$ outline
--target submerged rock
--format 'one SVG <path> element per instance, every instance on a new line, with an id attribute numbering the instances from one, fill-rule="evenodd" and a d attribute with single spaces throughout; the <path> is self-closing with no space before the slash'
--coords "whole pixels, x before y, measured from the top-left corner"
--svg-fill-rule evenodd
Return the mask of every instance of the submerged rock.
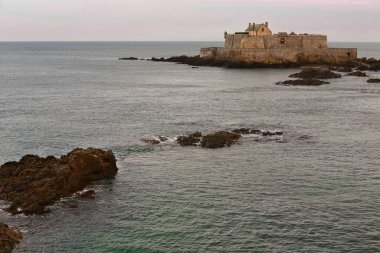
<path id="1" fill-rule="evenodd" d="M 46 206 L 50 205 L 61 198 L 69 196 L 76 192 L 81 190 L 93 181 L 109 178 L 115 176 L 118 170 L 116 166 L 116 160 L 112 152 L 93 148 L 83 149 L 78 148 L 65 155 L 58 158 L 51 156 L 44 158 L 33 155 L 26 155 L 18 162 L 7 162 L 0 167 L 0 199 L 8 201 L 12 204 L 6 211 L 15 214 L 19 213 L 30 214 L 42 214 L 50 211 Z"/>
<path id="2" fill-rule="evenodd" d="M 16 244 L 20 243 L 20 242 L 22 238 L 22 234 L 18 228 L 11 228 L 7 225 L 2 223 L 0 223 L 0 253 L 10 253 L 15 248 Z"/>
<path id="3" fill-rule="evenodd" d="M 138 60 L 138 58 L 134 57 L 126 57 L 122 58 L 119 58 L 119 60 Z"/>
<path id="4" fill-rule="evenodd" d="M 88 199 L 95 199 L 96 192 L 93 190 L 88 190 L 86 191 L 81 194 L 81 197 Z"/>
<path id="5" fill-rule="evenodd" d="M 359 71 L 355 71 L 351 73 L 346 74 L 348 75 L 346 76 L 350 76 L 363 77 L 367 77 L 366 73 Z"/>
<path id="6" fill-rule="evenodd" d="M 368 78 L 367 83 L 380 83 L 380 79 L 369 79 Z"/>
<path id="7" fill-rule="evenodd" d="M 276 83 L 277 85 L 292 86 L 319 86 L 325 84 L 329 84 L 329 82 L 327 82 L 315 79 L 298 79 L 296 80 L 288 80 Z"/>
<path id="8" fill-rule="evenodd" d="M 304 68 L 301 72 L 293 74 L 292 74 L 288 77 L 292 77 L 306 79 L 326 79 L 341 78 L 341 75 L 333 72 L 328 69 L 325 68 L 315 67 Z"/>
<path id="9" fill-rule="evenodd" d="M 202 138 L 201 145 L 204 148 L 213 148 L 211 149 L 217 148 L 221 148 L 226 146 L 228 147 L 235 143 L 242 136 L 239 134 L 226 131 L 220 131 L 213 134 L 211 134 L 207 135 Z"/>
<path id="10" fill-rule="evenodd" d="M 250 128 L 238 128 L 240 129 L 236 129 L 232 130 L 233 133 L 242 134 L 260 134 L 262 133 L 261 130 L 258 130 Z"/>
<path id="11" fill-rule="evenodd" d="M 157 145 L 155 144 L 160 144 L 160 140 L 152 138 L 153 139 L 141 139 L 142 141 L 148 144 Z"/>
<path id="12" fill-rule="evenodd" d="M 342 72 L 347 72 L 345 73 L 352 72 L 352 67 L 350 66 L 330 66 L 329 69 L 333 71 Z"/>

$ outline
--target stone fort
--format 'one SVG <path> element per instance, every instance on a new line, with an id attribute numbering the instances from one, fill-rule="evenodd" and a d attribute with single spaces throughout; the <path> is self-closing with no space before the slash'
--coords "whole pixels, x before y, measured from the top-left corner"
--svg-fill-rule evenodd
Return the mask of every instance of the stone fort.
<path id="1" fill-rule="evenodd" d="M 201 58 L 206 57 L 224 61 L 251 63 L 279 64 L 290 63 L 313 64 L 318 64 L 322 63 L 329 64 L 344 64 L 357 59 L 357 48 L 328 48 L 327 35 L 307 34 L 308 33 L 301 34 L 282 32 L 273 35 L 267 22 L 259 24 L 249 23 L 248 28 L 243 32 L 237 32 L 233 34 L 224 33 L 225 42 L 224 47 L 218 47 L 202 48 L 200 54 Z"/>

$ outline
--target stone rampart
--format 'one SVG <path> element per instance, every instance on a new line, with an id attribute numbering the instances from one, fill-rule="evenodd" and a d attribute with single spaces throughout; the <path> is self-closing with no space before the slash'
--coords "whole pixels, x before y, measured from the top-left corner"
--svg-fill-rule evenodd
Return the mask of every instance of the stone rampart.
<path id="1" fill-rule="evenodd" d="M 327 40 L 327 36 L 323 35 L 289 35 L 283 36 L 279 35 L 267 36 L 250 36 L 246 34 L 227 34 L 225 37 L 225 43 L 224 48 L 229 49 L 262 49 L 260 48 L 273 49 L 277 48 L 279 49 L 288 48 L 311 49 L 328 48 Z"/>
<path id="2" fill-rule="evenodd" d="M 234 62 L 275 64 L 291 63 L 310 64 L 321 64 L 319 63 L 334 64 L 338 65 L 346 63 L 357 59 L 357 48 L 326 48 L 314 49 L 280 48 L 264 48 L 260 49 L 246 48 L 235 49 L 221 48 L 203 48 L 201 51 L 201 57 L 208 57 L 217 60 Z"/>

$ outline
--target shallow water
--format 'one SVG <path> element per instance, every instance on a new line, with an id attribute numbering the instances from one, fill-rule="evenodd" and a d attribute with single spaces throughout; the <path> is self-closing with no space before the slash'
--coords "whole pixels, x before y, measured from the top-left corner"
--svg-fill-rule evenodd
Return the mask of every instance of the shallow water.
<path id="1" fill-rule="evenodd" d="M 0 221 L 18 226 L 24 231 L 24 239 L 15 252 L 343 252 L 378 252 L 380 248 L 380 200 L 378 196 L 380 188 L 379 152 L 380 144 L 380 85 L 366 83 L 366 78 L 348 77 L 332 80 L 331 84 L 317 87 L 287 87 L 273 85 L 277 81 L 284 80 L 297 69 L 273 70 L 243 70 L 203 67 L 196 69 L 183 65 L 142 61 L 118 61 L 117 57 L 134 56 L 145 58 L 178 55 L 182 54 L 195 55 L 200 47 L 221 43 L 172 42 L 59 43 L 36 42 L 32 43 L 0 43 L 0 140 L 0 163 L 18 159 L 24 154 L 62 155 L 77 147 L 91 146 L 114 150 L 120 171 L 115 179 L 99 182 L 90 187 L 98 192 L 95 201 L 82 200 L 74 196 L 55 205 L 51 214 L 44 216 L 11 216 L 0 212 Z M 184 148 L 172 143 L 153 146 L 143 143 L 140 139 L 159 135 L 174 136 L 194 131 L 208 132 L 239 127 L 251 127 L 260 129 L 285 131 L 282 142 L 245 137 L 236 145 L 226 149 L 209 150 L 193 147 Z M 360 56 L 379 56 L 380 44 L 356 44 Z M 68 209 L 68 203 L 79 203 L 78 209 Z M 368 72 L 371 77 L 380 79 L 380 73 Z M 330 46 L 350 45 L 343 43 Z"/>

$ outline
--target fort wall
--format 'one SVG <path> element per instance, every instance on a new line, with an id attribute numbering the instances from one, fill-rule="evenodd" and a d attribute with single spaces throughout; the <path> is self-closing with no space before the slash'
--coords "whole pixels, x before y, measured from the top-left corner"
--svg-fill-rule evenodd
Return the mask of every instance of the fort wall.
<path id="1" fill-rule="evenodd" d="M 327 40 L 327 36 L 321 35 L 300 35 L 282 36 L 278 35 L 270 36 L 251 36 L 247 34 L 227 34 L 225 37 L 225 43 L 224 48 L 228 49 L 247 48 L 253 49 L 266 48 L 270 49 L 279 48 L 296 48 L 313 49 L 326 48 L 328 47 Z"/>
<path id="2" fill-rule="evenodd" d="M 209 57 L 216 60 L 236 62 L 253 63 L 278 64 L 289 63 L 316 64 L 324 63 L 329 64 L 343 64 L 356 59 L 357 57 L 357 49 L 353 48 L 329 48 L 311 49 L 277 48 L 269 49 L 265 48 L 261 49 L 244 48 L 240 49 L 212 48 L 203 48 L 201 51 L 201 57 Z"/>

